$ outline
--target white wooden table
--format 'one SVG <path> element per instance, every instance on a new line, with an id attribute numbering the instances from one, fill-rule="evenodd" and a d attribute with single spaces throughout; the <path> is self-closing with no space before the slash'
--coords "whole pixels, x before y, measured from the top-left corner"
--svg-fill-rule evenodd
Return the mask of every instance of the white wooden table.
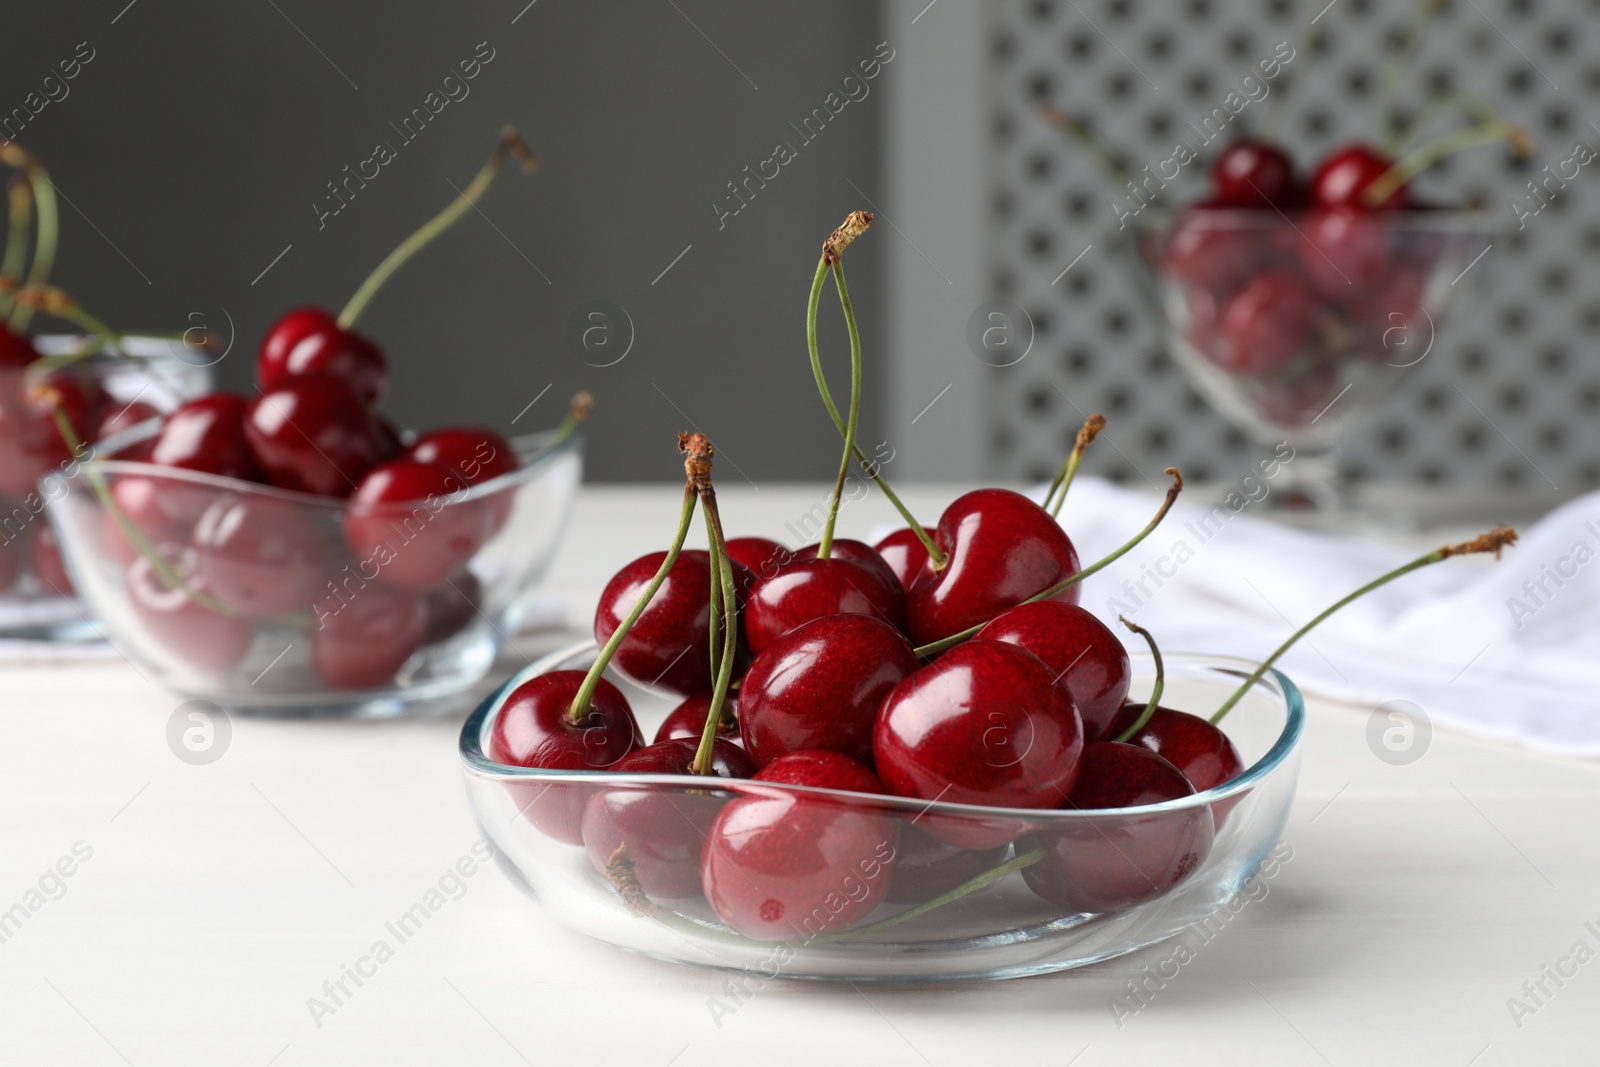
<path id="1" fill-rule="evenodd" d="M 1438 734 L 1420 762 L 1395 767 L 1376 759 L 1365 741 L 1366 710 L 1312 700 L 1300 790 L 1286 838 L 1294 857 L 1236 917 L 1142 1005 L 1128 998 L 1127 983 L 1162 970 L 1172 951 L 1161 946 L 1090 969 L 1028 980 L 911 990 L 779 984 L 731 995 L 724 978 L 633 957 L 560 929 L 490 866 L 443 884 L 452 894 L 426 925 L 358 983 L 345 975 L 387 934 L 383 925 L 433 890 L 475 843 L 455 755 L 459 719 L 348 724 L 234 719 L 230 747 L 217 763 L 194 767 L 173 757 L 164 734 L 177 700 L 118 662 L 0 669 L 0 1064 L 335 1064 L 903 1064 L 1437 1064 L 1449 1067 L 1600 1062 L 1600 801 L 1600 769 Z M 676 488 L 586 490 L 552 584 L 581 630 L 604 579 L 627 558 L 664 545 L 676 515 Z M 729 530 L 779 537 L 826 489 L 730 486 L 722 494 Z M 879 499 L 850 505 L 841 529 L 859 534 L 890 516 Z M 501 673 L 573 635 L 520 636 Z M 315 1019 L 309 1001 L 343 979 L 347 996 Z M 949 494 L 922 489 L 907 494 L 920 514 L 932 517 Z"/>

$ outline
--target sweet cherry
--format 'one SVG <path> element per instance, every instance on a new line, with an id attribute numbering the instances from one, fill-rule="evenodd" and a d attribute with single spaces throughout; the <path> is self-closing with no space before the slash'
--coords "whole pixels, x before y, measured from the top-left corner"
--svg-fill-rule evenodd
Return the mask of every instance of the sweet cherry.
<path id="1" fill-rule="evenodd" d="M 249 649 L 255 632 L 249 621 L 220 613 L 195 600 L 185 589 L 203 596 L 208 592 L 203 578 L 198 572 L 194 551 L 167 545 L 157 550 L 183 584 L 184 588 L 169 587 L 149 557 L 134 557 L 123 576 L 129 605 L 140 622 L 140 632 L 171 655 L 210 675 L 222 672 L 238 663 Z"/>
<path id="2" fill-rule="evenodd" d="M 1213 163 L 1212 174 L 1216 201 L 1231 207 L 1255 208 L 1268 207 L 1292 207 L 1298 193 L 1292 160 L 1283 150 L 1274 144 L 1248 139 L 1233 142 Z"/>
<path id="3" fill-rule="evenodd" d="M 420 598 L 372 583 L 333 610 L 316 611 L 318 627 L 314 632 L 311 657 L 314 670 L 333 687 L 346 690 L 377 689 L 389 685 L 406 661 L 422 646 L 427 625 L 426 607 Z"/>
<path id="4" fill-rule="evenodd" d="M 709 691 L 712 687 L 709 658 L 710 596 L 710 556 L 705 550 L 682 551 L 666 580 L 618 649 L 613 665 L 631 680 L 685 694 Z M 605 644 L 666 558 L 666 552 L 653 552 L 634 560 L 616 573 L 604 589 L 595 613 L 594 632 L 597 643 Z M 735 564 L 737 585 L 748 584 L 740 565 Z"/>
<path id="5" fill-rule="evenodd" d="M 332 314 L 320 308 L 300 308 L 287 313 L 268 330 L 259 349 L 256 368 L 258 384 L 265 390 L 271 390 L 288 376 L 309 373 L 325 373 L 339 378 L 352 388 L 366 406 L 375 408 L 385 392 L 388 376 L 386 360 L 381 350 L 371 341 L 353 331 L 341 328 Z"/>
<path id="6" fill-rule="evenodd" d="M 1408 197 L 1406 186 L 1402 185 L 1377 205 L 1368 205 L 1362 196 L 1376 180 L 1392 168 L 1393 161 L 1375 149 L 1363 144 L 1352 144 L 1335 151 L 1323 159 L 1310 182 L 1309 190 L 1312 203 L 1318 207 L 1352 206 L 1361 209 L 1381 208 L 1397 209 L 1407 207 Z"/>
<path id="7" fill-rule="evenodd" d="M 1221 326 L 1224 348 L 1228 355 L 1227 369 L 1244 376 L 1265 377 L 1280 371 L 1296 357 L 1312 337 L 1318 306 L 1316 298 L 1296 275 L 1280 272 L 1268 272 L 1258 276 L 1243 287 L 1225 306 Z"/>
<path id="8" fill-rule="evenodd" d="M 463 479 L 444 467 L 412 459 L 395 459 L 374 467 L 360 479 L 343 519 L 345 540 L 358 559 L 372 561 L 382 582 L 399 590 L 423 593 L 439 588 L 453 574 L 463 568 L 489 537 L 490 514 L 482 501 L 456 499 L 469 488 Z"/>
<path id="9" fill-rule="evenodd" d="M 687 697 L 668 714 L 654 736 L 654 743 L 675 739 L 686 739 L 698 742 L 701 737 L 713 698 L 711 691 Z M 743 748 L 744 744 L 737 715 L 739 691 L 729 691 L 725 697 L 723 713 L 719 718 L 716 737 Z"/>
<path id="10" fill-rule="evenodd" d="M 261 481 L 262 477 L 246 437 L 245 420 L 251 402 L 243 396 L 225 392 L 215 392 L 186 402 L 168 415 L 156 439 L 149 460 L 155 464 L 250 481 Z"/>
<path id="11" fill-rule="evenodd" d="M 327 374 L 286 375 L 250 402 L 245 419 L 245 435 L 256 462 L 272 485 L 332 497 L 347 497 L 363 474 L 378 462 L 381 448 L 370 414 L 343 380 Z"/>
<path id="12" fill-rule="evenodd" d="M 925 545 L 910 527 L 905 527 L 891 533 L 877 543 L 874 548 L 899 581 L 903 589 L 908 590 L 918 575 L 926 568 L 929 558 Z M 924 530 L 931 537 L 933 532 Z"/>
<path id="13" fill-rule="evenodd" d="M 1081 606 L 1056 601 L 1045 601 L 1017 606 L 998 616 L 977 633 L 976 638 L 1003 641 L 1020 646 L 1041 659 L 1071 696 L 1082 720 L 1085 739 L 1091 742 L 1108 735 L 1107 728 L 1122 709 L 1131 680 L 1131 665 L 1126 650 L 1113 632 Z"/>
<path id="14" fill-rule="evenodd" d="M 757 653 L 791 630 L 816 619 L 836 615 L 856 615 L 876 618 L 899 630 L 905 622 L 904 595 L 895 576 L 873 549 L 861 542 L 835 540 L 833 552 L 828 559 L 817 559 L 815 545 L 803 548 L 765 577 L 756 579 L 746 604 L 745 632 L 752 651 Z"/>
<path id="15" fill-rule="evenodd" d="M 328 551 L 320 528 L 303 506 L 258 495 L 226 493 L 214 501 L 201 516 L 194 529 L 195 557 L 212 596 L 235 612 L 255 619 L 305 612 L 322 588 Z"/>

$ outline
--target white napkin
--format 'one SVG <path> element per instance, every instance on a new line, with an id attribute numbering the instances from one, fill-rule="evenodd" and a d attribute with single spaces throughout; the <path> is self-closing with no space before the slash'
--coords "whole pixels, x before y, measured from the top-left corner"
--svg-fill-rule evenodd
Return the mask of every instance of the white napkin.
<path id="1" fill-rule="evenodd" d="M 1570 755 L 1600 756 L 1600 689 L 1590 673 L 1600 655 L 1600 498 L 1600 492 L 1570 501 L 1527 529 L 1498 564 L 1491 555 L 1454 558 L 1409 574 L 1346 607 L 1301 641 L 1278 666 L 1307 692 L 1377 707 L 1393 699 L 1413 702 L 1437 726 Z M 1250 504 L 1235 514 L 1225 506 L 1213 511 L 1181 498 L 1162 525 L 1134 551 L 1085 581 L 1082 603 L 1136 647 L 1143 645 L 1115 621 L 1119 612 L 1151 630 L 1163 648 L 1262 658 L 1304 622 L 1350 591 L 1419 554 L 1352 539 L 1300 531 L 1252 516 Z M 1080 477 L 1073 485 L 1061 518 L 1085 565 L 1112 550 L 1146 525 L 1157 503 L 1149 493 L 1124 490 L 1100 480 Z"/>

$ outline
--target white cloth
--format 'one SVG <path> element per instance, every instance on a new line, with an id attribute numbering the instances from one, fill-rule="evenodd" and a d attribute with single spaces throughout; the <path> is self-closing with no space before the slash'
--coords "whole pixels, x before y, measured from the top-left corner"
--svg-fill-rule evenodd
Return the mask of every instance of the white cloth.
<path id="1" fill-rule="evenodd" d="M 1437 726 L 1568 755 L 1600 756 L 1600 688 L 1590 673 L 1600 655 L 1600 498 L 1600 492 L 1570 501 L 1528 528 L 1497 564 L 1491 555 L 1450 559 L 1402 577 L 1344 608 L 1299 643 L 1278 666 L 1306 691 L 1376 707 L 1391 700 L 1410 700 Z M 1262 658 L 1304 622 L 1350 591 L 1420 554 L 1368 542 L 1302 531 L 1255 517 L 1248 503 L 1237 514 L 1224 507 L 1214 511 L 1180 499 L 1160 528 L 1128 555 L 1085 581 L 1082 604 L 1128 638 L 1129 647 L 1143 647 L 1115 621 L 1120 612 L 1149 629 L 1164 649 Z M 1155 510 L 1152 496 L 1082 477 L 1074 483 L 1061 518 L 1085 565 L 1111 551 L 1143 527 Z"/>

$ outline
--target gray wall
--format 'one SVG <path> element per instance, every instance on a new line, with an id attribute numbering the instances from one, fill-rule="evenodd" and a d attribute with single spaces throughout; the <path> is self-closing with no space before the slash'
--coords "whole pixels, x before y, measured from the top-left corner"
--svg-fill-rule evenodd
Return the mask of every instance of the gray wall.
<path id="1" fill-rule="evenodd" d="M 9 5 L 0 75 L 0 112 L 19 105 L 85 40 L 95 56 L 17 136 L 46 160 L 64 196 L 64 243 L 55 279 L 119 328 L 234 324 L 234 348 L 218 367 L 224 386 L 248 389 L 255 344 L 276 313 L 303 302 L 339 308 L 376 261 L 474 174 L 502 123 L 514 123 L 545 161 L 537 178 L 505 172 L 481 208 L 404 270 L 361 323 L 387 350 L 395 370 L 389 411 L 408 426 L 470 420 L 506 427 L 547 385 L 551 388 L 515 428 L 550 425 L 575 389 L 592 388 L 600 402 L 590 430 L 592 479 L 674 479 L 673 432 L 697 426 L 722 446 L 727 480 L 827 478 L 836 462 L 836 439 L 815 397 L 803 345 L 803 305 L 821 241 L 848 211 L 878 198 L 879 109 L 893 61 L 808 144 L 794 130 L 881 41 L 876 5 L 849 0 L 755 5 L 723 0 L 585 4 L 570 0 L 516 0 L 327 5 L 295 0 L 224 3 L 108 0 L 91 4 Z M 565 341 L 573 314 L 597 298 L 625 308 L 637 335 L 627 358 L 609 368 L 586 365 Z M 495 57 L 411 144 L 390 129 L 486 40 Z M 873 356 L 884 312 L 877 276 L 886 227 L 851 251 L 849 278 Z M 399 147 L 394 160 L 320 229 L 314 204 L 381 139 Z M 769 158 L 780 141 L 798 154 L 739 214 L 720 221 L 711 204 L 727 197 L 726 183 Z M 830 295 L 824 345 L 844 391 L 843 331 Z M 874 397 L 881 377 L 875 359 L 867 378 Z"/>

